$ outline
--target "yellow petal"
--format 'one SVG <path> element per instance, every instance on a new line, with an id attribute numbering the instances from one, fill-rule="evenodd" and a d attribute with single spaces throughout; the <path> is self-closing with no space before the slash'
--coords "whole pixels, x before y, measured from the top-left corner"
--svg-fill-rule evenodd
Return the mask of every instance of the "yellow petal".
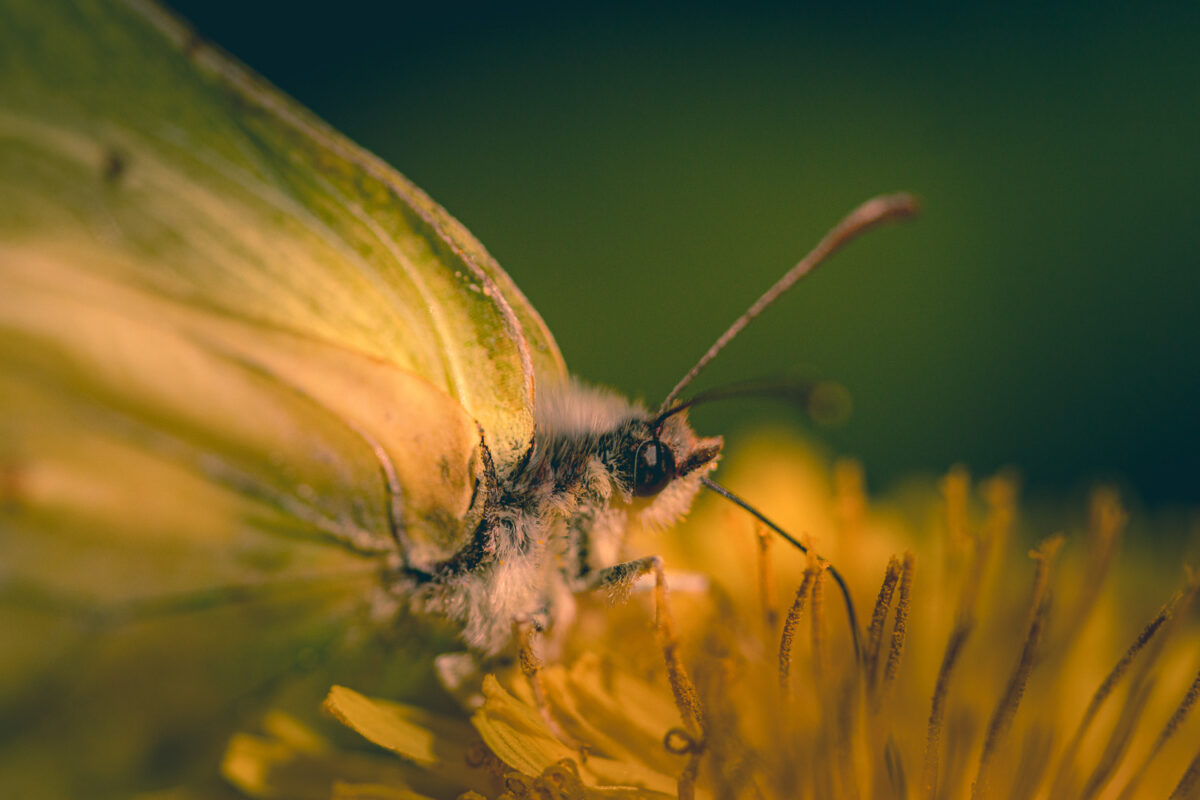
<path id="1" fill-rule="evenodd" d="M 337 719 L 369 740 L 423 766 L 431 766 L 447 758 L 445 737 L 440 743 L 436 733 L 428 724 L 434 716 L 427 711 L 400 704 L 369 698 L 343 686 L 333 686 L 323 706 Z M 469 727 L 442 719 L 441 724 L 459 730 L 460 734 L 469 733 Z"/>
<path id="2" fill-rule="evenodd" d="M 557 740 L 548 730 L 536 711 L 507 692 L 492 675 L 487 675 L 483 683 L 484 705 L 472 716 L 472 723 L 489 748 L 510 767 L 527 775 L 535 776 L 562 759 L 577 759 L 578 754 Z"/>
<path id="3" fill-rule="evenodd" d="M 230 742 L 222 766 L 222 775 L 242 792 L 252 797 L 278 797 L 278 776 L 291 774 L 299 766 L 300 756 L 285 743 L 242 733 L 235 735 Z M 317 798 L 327 794 L 322 787 L 313 784 L 311 795 L 297 796 L 293 800 L 305 800 L 305 797 Z"/>

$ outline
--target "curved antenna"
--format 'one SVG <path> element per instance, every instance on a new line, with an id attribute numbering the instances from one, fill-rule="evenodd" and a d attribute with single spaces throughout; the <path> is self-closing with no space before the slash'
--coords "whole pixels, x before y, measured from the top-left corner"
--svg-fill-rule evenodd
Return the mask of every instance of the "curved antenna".
<path id="1" fill-rule="evenodd" d="M 905 193 L 874 197 L 860 205 L 824 236 L 812 251 L 786 273 L 725 331 L 666 397 L 659 409 L 659 414 L 668 409 L 682 391 L 743 328 L 773 302 L 824 260 L 858 235 L 884 222 L 910 217 L 918 211 L 919 203 L 913 195 Z"/>
<path id="2" fill-rule="evenodd" d="M 706 487 L 742 508 L 804 553 L 808 553 L 808 548 L 744 500 L 705 476 L 700 482 Z M 830 562 L 818 555 L 817 559 L 824 565 L 837 584 L 844 600 L 852 640 L 856 663 L 862 664 L 862 655 L 857 617 L 848 587 L 842 575 Z"/>
<path id="3" fill-rule="evenodd" d="M 704 391 L 678 403 L 658 414 L 651 422 L 652 427 L 659 428 L 666 419 L 693 406 L 706 404 L 711 402 L 744 397 L 771 397 L 806 405 L 819 387 L 830 382 L 797 377 L 781 377 L 742 381 Z"/>

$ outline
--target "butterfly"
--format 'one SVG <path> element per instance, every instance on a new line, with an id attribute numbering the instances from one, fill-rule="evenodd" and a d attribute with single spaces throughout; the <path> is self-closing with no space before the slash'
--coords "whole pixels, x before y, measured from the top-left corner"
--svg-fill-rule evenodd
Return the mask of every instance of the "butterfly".
<path id="1" fill-rule="evenodd" d="M 864 229 L 912 212 L 908 195 L 877 198 L 856 211 L 729 330 L 655 412 L 570 377 L 552 334 L 518 288 L 466 229 L 411 183 L 199 37 L 169 13 L 145 1 L 6 0 L 0 8 L 0 713 L 0 784 L 17 797 L 118 796 L 188 780 L 211 768 L 236 719 L 292 688 L 365 674 L 401 694 L 428 685 L 431 656 L 457 648 L 485 660 L 510 649 L 514 621 L 551 629 L 568 624 L 574 593 L 627 581 L 658 566 L 653 556 L 622 563 L 622 537 L 631 514 L 663 526 L 683 516 L 717 464 L 722 442 L 692 430 L 680 392 L 739 329 L 829 252 Z"/>

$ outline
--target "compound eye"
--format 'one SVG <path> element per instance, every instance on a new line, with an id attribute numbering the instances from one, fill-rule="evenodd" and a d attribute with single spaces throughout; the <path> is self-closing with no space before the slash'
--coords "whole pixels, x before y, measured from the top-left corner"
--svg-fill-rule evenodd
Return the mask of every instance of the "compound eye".
<path id="1" fill-rule="evenodd" d="M 675 470 L 674 458 L 670 449 L 657 440 L 649 440 L 640 445 L 635 456 L 633 494 L 644 497 L 656 494 L 661 491 L 674 476 Z"/>

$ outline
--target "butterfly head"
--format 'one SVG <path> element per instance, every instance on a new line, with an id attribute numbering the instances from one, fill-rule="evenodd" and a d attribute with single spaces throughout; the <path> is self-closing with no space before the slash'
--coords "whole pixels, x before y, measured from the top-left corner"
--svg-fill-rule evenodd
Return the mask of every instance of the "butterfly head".
<path id="1" fill-rule="evenodd" d="M 618 476 L 634 497 L 646 498 L 658 496 L 675 481 L 705 474 L 714 467 L 723 445 L 721 437 L 700 438 L 681 415 L 675 415 L 659 423 L 654 420 L 632 420 L 626 433 L 621 455 L 616 464 Z"/>
<path id="2" fill-rule="evenodd" d="M 642 413 L 633 415 L 611 433 L 612 441 L 604 459 L 617 485 L 623 488 L 627 498 L 638 510 L 643 521 L 655 525 L 670 524 L 686 513 L 701 485 L 701 479 L 715 468 L 723 445 L 721 437 L 702 437 L 697 435 L 682 413 L 661 420 Z"/>
<path id="3" fill-rule="evenodd" d="M 527 473 L 543 486 L 552 473 L 551 483 L 566 488 L 569 494 L 596 489 L 598 498 L 621 497 L 653 521 L 667 524 L 685 513 L 700 486 L 700 479 L 714 469 L 723 444 L 721 437 L 701 437 L 694 431 L 683 412 L 659 417 L 613 392 L 574 381 L 539 393 L 538 450 Z"/>

